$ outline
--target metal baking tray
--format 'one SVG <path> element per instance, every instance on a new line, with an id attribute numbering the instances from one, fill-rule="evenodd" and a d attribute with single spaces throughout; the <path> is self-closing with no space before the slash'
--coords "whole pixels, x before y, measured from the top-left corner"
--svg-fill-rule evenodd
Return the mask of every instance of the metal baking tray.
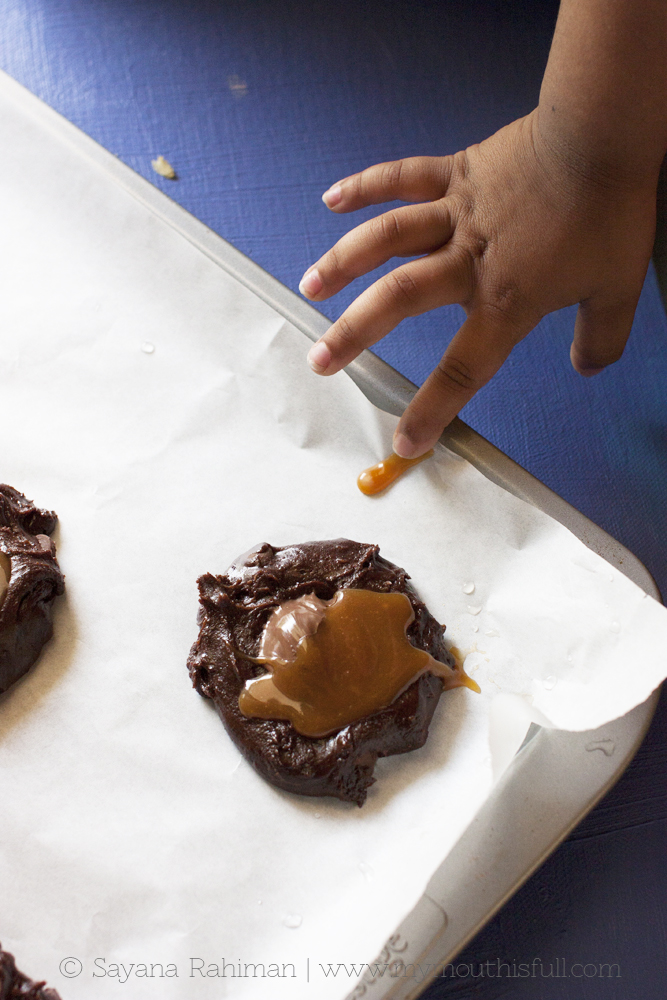
<path id="1" fill-rule="evenodd" d="M 553 851 L 623 773 L 641 743 L 656 709 L 659 691 L 623 717 L 593 731 L 575 733 L 531 727 L 522 746 L 463 836 L 432 876 L 420 900 L 388 940 L 378 960 L 390 968 L 386 976 L 362 978 L 345 1000 L 414 1000 Z M 1 71 L 0 88 L 24 111 L 112 176 L 115 181 L 239 282 L 246 286 L 313 341 L 331 325 L 327 318 L 85 134 Z M 442 444 L 471 463 L 490 480 L 554 518 L 653 597 L 661 601 L 660 592 L 645 566 L 627 549 L 458 418 L 455 420 L 442 435 Z M 367 350 L 345 370 L 370 401 L 383 410 L 399 416 L 416 390 L 416 386 Z M 410 972 L 417 964 L 422 968 L 418 977 Z"/>

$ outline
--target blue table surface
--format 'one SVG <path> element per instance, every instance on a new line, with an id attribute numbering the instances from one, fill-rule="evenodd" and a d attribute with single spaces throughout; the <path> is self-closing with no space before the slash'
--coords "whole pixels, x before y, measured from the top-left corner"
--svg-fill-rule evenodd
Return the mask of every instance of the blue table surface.
<path id="1" fill-rule="evenodd" d="M 409 155 L 450 153 L 479 140 L 535 106 L 558 6 L 509 0 L 372 0 L 334 4 L 299 0 L 0 0 L 0 66 L 291 288 L 296 289 L 303 271 L 353 223 L 326 211 L 319 196 L 335 180 L 372 163 Z M 646 741 L 622 780 L 463 953 L 458 977 L 438 979 L 425 995 L 431 1000 L 450 996 L 526 1000 L 663 1000 L 667 981 L 667 714 L 664 697 Z M 515 351 L 498 376 L 462 411 L 465 420 L 636 553 L 667 595 L 667 325 L 653 274 L 649 272 L 625 357 L 595 380 L 583 380 L 572 371 L 567 354 L 574 320 L 571 308 L 547 317 Z M 376 347 L 377 353 L 418 384 L 425 380 L 462 318 L 455 306 L 408 320 Z M 334 319 L 370 280 L 361 279 L 320 308 Z M 178 181 L 161 180 L 149 163 L 161 153 L 178 171 Z M 530 963 L 539 958 L 545 964 L 523 978 L 493 963 Z M 618 963 L 620 976 L 600 974 L 597 963 Z M 554 974 L 582 962 L 569 977 L 547 974 L 556 958 Z"/>

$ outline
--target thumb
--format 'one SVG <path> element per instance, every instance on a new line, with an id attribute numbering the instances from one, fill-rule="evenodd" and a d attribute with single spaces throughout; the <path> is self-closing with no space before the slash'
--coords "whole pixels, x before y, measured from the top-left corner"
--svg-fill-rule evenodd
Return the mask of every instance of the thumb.
<path id="1" fill-rule="evenodd" d="M 415 395 L 403 414 L 396 429 L 393 446 L 396 453 L 405 458 L 418 457 L 433 447 L 445 428 L 477 391 L 489 381 L 505 361 L 512 349 L 534 327 L 534 322 L 525 321 L 517 323 L 480 308 L 470 315 L 454 337 L 438 365 Z"/>
<path id="2" fill-rule="evenodd" d="M 619 360 L 623 352 L 631 330 L 638 298 L 616 302 L 592 298 L 580 303 L 575 324 L 574 336 L 570 352 L 571 363 L 579 374 L 589 377 L 595 375 L 611 364 Z"/>

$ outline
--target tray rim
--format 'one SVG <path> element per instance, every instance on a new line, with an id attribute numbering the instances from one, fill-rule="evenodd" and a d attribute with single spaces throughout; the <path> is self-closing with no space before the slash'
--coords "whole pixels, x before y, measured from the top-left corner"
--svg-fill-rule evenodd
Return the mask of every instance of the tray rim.
<path id="1" fill-rule="evenodd" d="M 368 995 L 373 1000 L 414 1000 L 536 870 L 622 775 L 641 743 L 658 704 L 660 688 L 624 717 L 586 734 L 532 728 L 517 755 L 464 835 L 433 875 L 420 900 L 390 938 L 383 952 L 391 951 L 391 942 L 401 941 L 399 963 L 430 960 L 432 971 L 417 983 L 397 975 L 393 982 L 360 980 L 348 996 L 352 1000 Z M 0 69 L 0 90 L 18 107 L 94 163 L 147 208 L 314 342 L 331 324 L 330 320 L 265 270 L 22 85 Z M 554 518 L 658 601 L 662 601 L 657 585 L 642 562 L 628 549 L 459 418 L 455 419 L 442 435 L 440 443 L 467 460 L 493 482 Z M 514 856 L 501 873 L 490 868 L 497 861 L 498 837 L 517 817 L 508 817 L 504 804 L 515 793 L 530 799 L 530 785 L 538 774 L 544 783 L 545 773 L 554 781 L 576 759 L 579 772 L 583 762 L 596 761 L 590 770 L 586 767 L 565 820 L 557 809 L 522 849 L 527 852 L 523 863 Z M 345 369 L 367 398 L 382 410 L 399 416 L 418 388 L 378 356 L 366 351 Z M 455 886 L 457 864 L 460 872 L 475 854 L 476 876 L 483 877 L 485 868 L 496 877 L 493 896 L 481 897 L 477 908 L 462 874 Z M 580 749 L 589 750 L 592 743 L 620 745 L 619 756 L 602 754 L 609 766 L 600 770 L 600 754 L 578 755 Z"/>

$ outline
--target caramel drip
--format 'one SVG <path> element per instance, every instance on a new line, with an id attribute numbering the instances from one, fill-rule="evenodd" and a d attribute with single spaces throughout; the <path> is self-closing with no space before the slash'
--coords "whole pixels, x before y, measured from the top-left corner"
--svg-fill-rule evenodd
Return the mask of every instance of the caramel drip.
<path id="1" fill-rule="evenodd" d="M 385 489 L 410 468 L 420 463 L 434 454 L 432 449 L 417 458 L 410 459 L 402 458 L 394 452 L 385 459 L 361 472 L 357 480 L 359 490 L 366 495 L 373 495 Z"/>
<path id="2" fill-rule="evenodd" d="M 463 666 L 465 658 L 465 654 L 460 651 L 457 647 L 453 646 L 449 649 L 450 655 L 454 658 L 455 664 L 455 671 L 458 675 L 460 680 L 458 684 L 452 684 L 448 687 L 460 686 L 464 686 L 477 693 L 481 693 L 481 689 L 475 680 L 465 673 Z"/>
<path id="3" fill-rule="evenodd" d="M 401 593 L 348 589 L 339 591 L 331 601 L 321 603 L 313 594 L 300 600 L 309 602 L 310 626 L 298 641 L 290 658 L 263 656 L 248 659 L 267 667 L 267 673 L 247 681 L 239 697 L 239 707 L 244 716 L 288 720 L 300 734 L 310 737 L 320 737 L 341 729 L 353 722 L 386 708 L 422 674 L 429 671 L 442 679 L 445 689 L 462 686 L 477 687 L 460 667 L 453 669 L 412 645 L 407 638 L 406 629 L 415 618 L 408 596 Z M 281 628 L 280 621 L 286 622 L 293 642 L 297 602 L 288 602 L 273 612 L 266 629 Z M 275 638 L 264 635 L 260 649 L 276 647 Z M 313 631 L 314 602 L 319 604 L 320 620 Z"/>

